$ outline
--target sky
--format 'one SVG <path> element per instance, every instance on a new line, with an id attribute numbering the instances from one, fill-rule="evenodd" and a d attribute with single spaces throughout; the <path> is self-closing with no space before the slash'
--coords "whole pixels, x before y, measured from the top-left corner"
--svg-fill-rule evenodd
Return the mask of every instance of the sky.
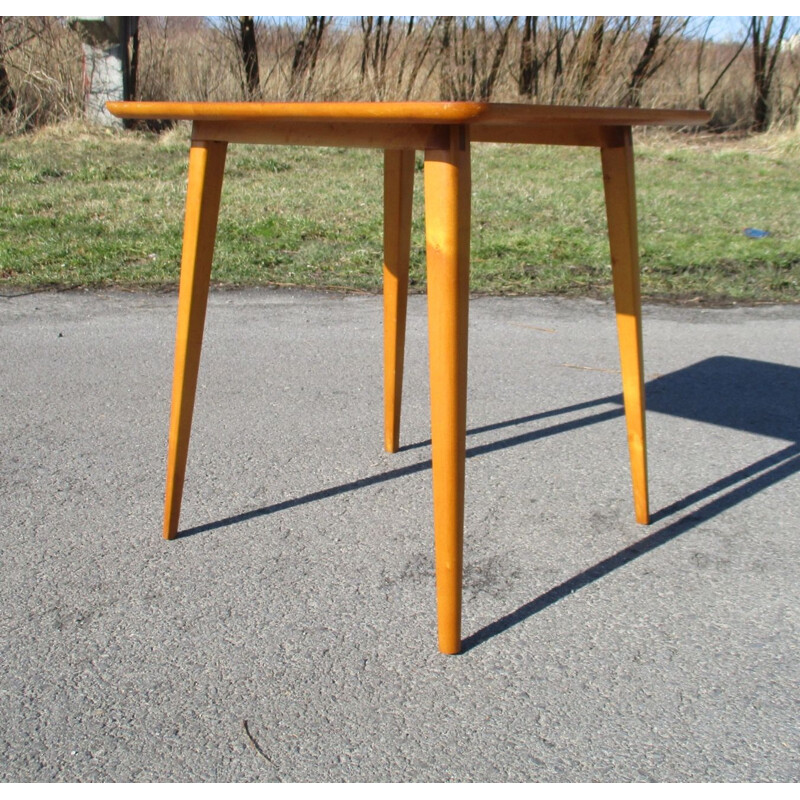
<path id="1" fill-rule="evenodd" d="M 711 38 L 721 41 L 733 39 L 740 40 L 749 21 L 750 17 L 744 16 L 715 16 L 711 25 L 709 32 Z M 787 30 L 792 33 L 796 33 L 800 32 L 800 17 L 795 16 L 791 19 Z M 702 20 L 708 19 L 708 17 L 697 17 L 698 22 Z"/>
<path id="2" fill-rule="evenodd" d="M 408 0 L 402 3 L 355 0 L 299 0 L 297 9 L 306 13 L 322 13 L 340 16 L 357 16 L 362 13 L 401 11 L 400 17 L 416 12 L 426 15 L 451 12 L 453 3 L 434 0 L 423 2 Z M 624 13 L 640 14 L 646 11 L 695 16 L 698 22 L 707 18 L 697 13 L 718 11 L 721 3 L 698 0 L 692 3 L 655 3 L 646 1 L 606 3 L 592 2 L 576 2 L 564 2 L 559 10 L 573 12 L 577 15 L 594 14 L 610 11 L 617 15 Z M 180 15 L 186 12 L 186 3 L 173 0 L 139 0 L 135 3 L 113 3 L 93 1 L 63 4 L 67 15 L 93 15 L 134 13 L 146 15 Z M 725 10 L 739 12 L 739 16 L 715 16 L 709 32 L 712 38 L 722 41 L 739 38 L 745 31 L 748 18 L 744 12 L 752 11 L 755 3 L 745 3 L 740 0 L 730 0 L 725 5 Z M 531 2 L 496 0 L 492 3 L 465 3 L 461 7 L 472 13 L 482 10 L 501 11 L 505 14 L 532 11 Z M 770 11 L 789 13 L 797 10 L 797 1 L 778 0 L 770 3 Z M 192 10 L 204 12 L 203 16 L 214 16 L 220 4 L 201 1 L 192 4 Z M 38 0 L 32 0 L 31 13 L 53 13 L 52 3 L 43 3 Z M 800 33 L 800 16 L 793 16 L 788 29 L 793 33 Z M 257 3 L 255 8 L 239 10 L 269 11 L 276 7 L 271 3 Z"/>

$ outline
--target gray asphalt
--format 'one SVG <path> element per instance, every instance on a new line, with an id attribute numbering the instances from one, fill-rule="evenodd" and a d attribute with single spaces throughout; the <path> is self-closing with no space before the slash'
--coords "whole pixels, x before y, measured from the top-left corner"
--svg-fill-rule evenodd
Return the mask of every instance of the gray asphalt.
<path id="1" fill-rule="evenodd" d="M 441 656 L 435 638 L 425 298 L 411 298 L 401 453 L 381 452 L 381 298 L 271 290 L 212 292 L 179 540 L 160 539 L 176 296 L 171 294 L 64 292 L 0 298 L 0 671 L 0 779 L 10 781 L 797 781 L 800 776 L 798 629 L 800 625 L 800 307 L 710 310 L 649 307 L 644 311 L 652 525 L 638 527 L 633 518 L 612 308 L 602 301 L 474 297 L 471 316 L 463 655 Z"/>

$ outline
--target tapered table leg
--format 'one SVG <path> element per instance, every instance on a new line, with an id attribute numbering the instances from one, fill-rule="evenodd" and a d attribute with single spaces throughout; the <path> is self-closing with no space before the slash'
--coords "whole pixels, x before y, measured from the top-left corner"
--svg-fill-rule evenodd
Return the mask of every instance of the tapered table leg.
<path id="1" fill-rule="evenodd" d="M 461 645 L 461 610 L 466 414 L 469 278 L 470 192 L 470 151 L 467 128 L 454 126 L 450 128 L 449 149 L 426 151 L 424 168 L 431 404 L 432 448 L 437 600 L 440 650 L 445 653 L 459 653 Z"/>
<path id="2" fill-rule="evenodd" d="M 632 138 L 630 127 L 610 130 L 601 151 L 620 354 L 624 402 L 631 467 L 636 522 L 647 524 L 649 519 L 646 449 L 644 383 L 640 284 Z"/>
<path id="3" fill-rule="evenodd" d="M 180 281 L 168 457 L 164 524 L 164 537 L 171 540 L 177 534 L 203 333 L 226 151 L 226 142 L 192 142 L 189 159 L 189 169 Z"/>
<path id="4" fill-rule="evenodd" d="M 385 449 L 389 452 L 396 452 L 399 448 L 399 436 L 402 392 L 409 269 L 413 184 L 415 152 L 411 150 L 386 150 L 384 156 L 384 256 L 383 279 L 384 314 L 384 415 Z"/>

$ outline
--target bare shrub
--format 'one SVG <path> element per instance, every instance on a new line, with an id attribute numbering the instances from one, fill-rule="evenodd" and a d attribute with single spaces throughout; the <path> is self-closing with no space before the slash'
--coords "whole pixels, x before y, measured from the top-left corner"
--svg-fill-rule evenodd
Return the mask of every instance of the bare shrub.
<path id="1" fill-rule="evenodd" d="M 139 36 L 140 41 L 139 70 L 136 100 L 207 101 L 225 99 L 241 99 L 242 85 L 239 79 L 239 54 L 220 29 L 206 23 L 201 17 L 141 17 Z"/>
<path id="2" fill-rule="evenodd" d="M 742 21 L 741 35 L 728 43 L 709 38 L 709 23 L 693 17 L 456 17 L 425 16 L 419 17 L 277 17 L 237 18 L 140 17 L 136 100 L 213 101 L 218 100 L 476 100 L 610 106 L 627 105 L 707 108 L 713 115 L 712 128 L 747 130 L 757 121 L 759 91 L 768 98 L 768 123 L 774 126 L 797 126 L 800 95 L 800 47 L 777 46 L 795 33 L 789 23 L 753 25 L 751 18 Z M 3 130 L 14 132 L 83 113 L 82 43 L 61 18 L 4 17 L 0 19 L 0 108 Z"/>
<path id="3" fill-rule="evenodd" d="M 17 133 L 60 120 L 80 115 L 83 105 L 83 82 L 82 51 L 79 37 L 67 27 L 64 18 L 50 17 L 3 17 L 0 29 L 0 63 L 6 76 L 6 86 L 3 93 L 2 129 L 8 133 Z"/>

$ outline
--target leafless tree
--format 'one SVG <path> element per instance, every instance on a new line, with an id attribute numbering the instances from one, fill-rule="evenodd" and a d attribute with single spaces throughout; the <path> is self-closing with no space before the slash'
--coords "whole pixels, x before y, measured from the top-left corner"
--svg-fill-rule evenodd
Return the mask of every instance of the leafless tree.
<path id="1" fill-rule="evenodd" d="M 290 93 L 293 98 L 301 99 L 306 97 L 312 84 L 321 46 L 322 38 L 331 18 L 323 16 L 307 16 L 302 34 L 295 42 L 294 53 L 291 68 Z"/>
<path id="2" fill-rule="evenodd" d="M 247 100 L 257 100 L 262 97 L 260 69 L 257 42 L 257 36 L 258 24 L 254 16 L 225 16 L 223 20 L 223 32 L 227 40 L 232 44 L 235 49 L 242 96 Z"/>
<path id="3" fill-rule="evenodd" d="M 7 35 L 6 26 L 6 17 L 0 16 L 0 110 L 4 114 L 11 114 L 15 110 L 16 104 L 16 94 L 11 84 L 6 65 L 6 55 L 12 48 L 20 46 L 21 42 L 14 43 Z M 33 38 L 33 34 L 29 34 L 27 38 Z"/>
<path id="4" fill-rule="evenodd" d="M 548 29 L 552 46 L 548 51 L 545 57 L 545 65 L 549 59 L 551 52 L 555 57 L 550 102 L 553 103 L 557 101 L 564 85 L 564 45 L 570 28 L 571 18 L 555 16 L 548 20 Z"/>
<path id="5" fill-rule="evenodd" d="M 576 90 L 578 103 L 583 102 L 592 89 L 598 74 L 598 66 L 603 46 L 605 29 L 605 16 L 598 16 L 594 20 L 588 34 L 589 42 L 585 50 L 580 64 Z"/>
<path id="6" fill-rule="evenodd" d="M 242 57 L 246 78 L 247 97 L 251 100 L 257 99 L 261 97 L 259 63 L 256 34 L 256 25 L 254 16 L 239 16 L 239 32 Z"/>
<path id="7" fill-rule="evenodd" d="M 386 91 L 386 80 L 387 62 L 394 20 L 393 15 L 386 18 L 382 16 L 361 16 L 360 23 L 362 31 L 361 82 L 370 81 L 375 98 L 379 100 L 384 99 Z"/>
<path id="8" fill-rule="evenodd" d="M 632 72 L 628 83 L 626 99 L 624 104 L 636 107 L 640 105 L 642 92 L 644 85 L 665 63 L 685 30 L 689 20 L 685 18 L 653 16 L 651 21 L 649 34 L 644 48 Z"/>
<path id="9" fill-rule="evenodd" d="M 539 94 L 538 80 L 539 72 L 539 63 L 537 49 L 537 40 L 538 16 L 525 16 L 524 21 L 520 52 L 517 83 L 519 95 L 532 99 Z"/>
<path id="10" fill-rule="evenodd" d="M 504 25 L 498 17 L 493 18 L 497 35 L 497 41 L 494 49 L 494 53 L 488 73 L 481 82 L 480 95 L 481 99 L 486 101 L 490 100 L 499 76 L 501 64 L 508 46 L 510 33 L 515 25 L 518 18 L 515 16 L 510 16 Z"/>
<path id="11" fill-rule="evenodd" d="M 440 99 L 451 100 L 490 99 L 494 89 L 508 44 L 511 31 L 516 22 L 516 17 L 504 18 L 492 17 L 494 30 L 488 30 L 485 17 L 468 18 L 443 17 L 440 27 L 441 31 L 439 56 L 440 64 Z"/>
<path id="12" fill-rule="evenodd" d="M 405 70 L 408 62 L 408 54 L 412 52 L 411 68 L 407 74 L 406 85 L 403 94 L 405 100 L 410 99 L 422 67 L 428 57 L 435 39 L 441 18 L 436 16 L 426 29 L 424 19 L 415 23 L 415 17 L 410 16 L 406 26 L 403 50 L 399 66 L 397 81 L 398 91 L 402 86 L 406 74 Z M 413 36 L 422 30 L 422 42 L 417 48 L 413 48 Z"/>
<path id="13" fill-rule="evenodd" d="M 758 132 L 763 132 L 768 127 L 770 93 L 783 38 L 789 22 L 789 16 L 784 16 L 779 28 L 777 36 L 773 36 L 774 16 L 762 17 L 752 16 L 750 26 L 750 31 L 754 61 L 753 66 L 754 97 L 753 106 L 753 129 Z"/>
<path id="14" fill-rule="evenodd" d="M 706 109 L 711 95 L 715 90 L 748 43 L 748 36 L 743 36 L 738 46 L 734 48 L 732 54 L 706 90 L 703 89 L 702 81 L 704 56 L 709 39 L 708 32 L 715 18 L 712 16 L 707 19 L 699 41 L 696 63 L 698 105 L 700 109 Z"/>

